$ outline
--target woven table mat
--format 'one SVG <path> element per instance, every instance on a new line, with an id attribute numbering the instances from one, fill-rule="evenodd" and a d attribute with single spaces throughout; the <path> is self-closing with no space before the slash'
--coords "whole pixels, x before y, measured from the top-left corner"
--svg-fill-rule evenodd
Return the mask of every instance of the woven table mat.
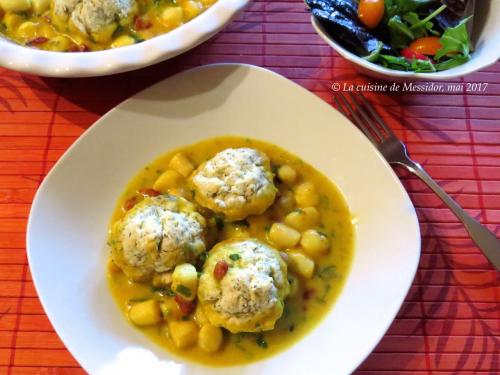
<path id="1" fill-rule="evenodd" d="M 179 57 L 142 70 L 108 77 L 81 79 L 40 78 L 0 68 L 0 374 L 84 374 L 82 370 L 55 333 L 38 300 L 27 263 L 25 233 L 30 206 L 37 188 L 46 174 L 71 144 L 103 114 L 134 93 L 177 72 L 199 65 L 220 62 L 240 62 L 266 67 L 298 83 L 331 104 L 334 88 L 364 87 L 368 83 L 387 84 L 362 77 L 351 64 L 334 53 L 314 32 L 302 1 L 254 2 L 221 33 L 206 43 Z M 420 265 L 412 287 L 396 319 L 376 349 L 357 370 L 358 374 L 405 374 L 500 373 L 500 277 L 473 244 L 462 226 L 448 209 L 417 179 L 402 171 L 397 171 L 417 209 L 423 240 Z M 371 92 L 367 95 L 400 138 L 407 143 L 410 153 L 468 211 L 499 234 L 500 230 L 500 62 L 482 71 L 452 82 L 442 82 L 442 91 L 423 92 L 398 84 L 399 92 Z"/>

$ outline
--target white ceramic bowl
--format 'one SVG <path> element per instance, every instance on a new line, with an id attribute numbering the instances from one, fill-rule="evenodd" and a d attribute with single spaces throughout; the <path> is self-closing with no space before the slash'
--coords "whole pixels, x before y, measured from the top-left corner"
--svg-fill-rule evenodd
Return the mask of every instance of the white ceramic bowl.
<path id="1" fill-rule="evenodd" d="M 80 53 L 42 51 L 34 48 L 23 47 L 0 36 L 0 66 L 19 71 L 43 76 L 62 77 L 83 77 L 109 75 L 141 68 L 176 56 L 202 43 L 217 33 L 241 10 L 245 7 L 250 0 L 219 0 L 197 17 L 178 28 L 141 43 L 129 46 L 101 51 Z"/>
<path id="2" fill-rule="evenodd" d="M 45 179 L 36 195 L 29 218 L 27 240 L 29 263 L 39 297 L 56 331 L 73 355 L 90 374 L 117 375 L 139 374 L 200 375 L 303 375 L 309 373 L 317 375 L 339 375 L 351 373 L 371 351 L 382 337 L 397 313 L 412 282 L 420 254 L 420 238 L 418 222 L 410 199 L 394 172 L 368 140 L 344 117 L 310 92 L 274 73 L 260 68 L 237 65 L 219 65 L 197 68 L 177 75 L 155 85 L 121 104 L 91 127 L 63 156 Z M 112 298 L 105 279 L 107 225 L 116 201 L 129 180 L 145 165 L 170 149 L 211 137 L 229 134 L 248 136 L 274 143 L 291 151 L 324 172 L 341 190 L 357 222 L 355 253 L 352 267 L 343 291 L 327 317 L 311 332 L 291 348 L 269 359 L 243 366 L 224 368 L 210 368 L 177 360 L 128 324 Z"/>
<path id="3" fill-rule="evenodd" d="M 342 56 L 353 63 L 362 72 L 370 76 L 381 79 L 401 81 L 404 80 L 448 80 L 453 78 L 460 77 L 484 68 L 495 63 L 500 57 L 500 0 L 478 0 L 476 6 L 476 12 L 474 16 L 474 28 L 472 38 L 474 42 L 475 48 L 470 61 L 462 65 L 452 69 L 433 73 L 423 73 L 405 72 L 389 69 L 370 62 L 350 52 L 341 46 L 334 40 L 329 35 L 315 18 L 311 15 L 311 21 L 314 28 L 319 35 L 334 49 Z"/>

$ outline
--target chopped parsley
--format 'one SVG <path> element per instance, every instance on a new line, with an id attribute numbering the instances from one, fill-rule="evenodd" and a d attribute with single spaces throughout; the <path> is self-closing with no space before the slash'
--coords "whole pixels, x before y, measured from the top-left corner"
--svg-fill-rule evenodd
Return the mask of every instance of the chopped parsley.
<path id="1" fill-rule="evenodd" d="M 176 291 L 180 294 L 185 297 L 190 297 L 191 295 L 192 294 L 190 289 L 185 286 L 181 284 L 177 286 Z"/>
<path id="2" fill-rule="evenodd" d="M 337 277 L 338 276 L 337 272 L 336 267 L 335 265 L 329 265 L 322 268 L 318 269 L 317 274 L 318 277 L 324 280 L 330 280 Z"/>
<path id="3" fill-rule="evenodd" d="M 165 295 L 170 297 L 174 297 L 175 296 L 175 292 L 170 289 L 172 288 L 166 287 L 153 287 L 151 288 L 152 292 L 161 293 L 159 294 Z"/>
<path id="4" fill-rule="evenodd" d="M 216 214 L 214 217 L 215 222 L 218 230 L 221 231 L 224 229 L 224 216 L 222 215 Z"/>
<path id="5" fill-rule="evenodd" d="M 266 340 L 265 340 L 263 335 L 258 335 L 256 339 L 256 343 L 259 347 L 263 349 L 267 349 L 268 348 L 268 344 Z"/>
<path id="6" fill-rule="evenodd" d="M 230 254 L 229 257 L 232 261 L 236 261 L 240 259 L 241 259 L 240 255 L 236 253 L 232 254 Z"/>

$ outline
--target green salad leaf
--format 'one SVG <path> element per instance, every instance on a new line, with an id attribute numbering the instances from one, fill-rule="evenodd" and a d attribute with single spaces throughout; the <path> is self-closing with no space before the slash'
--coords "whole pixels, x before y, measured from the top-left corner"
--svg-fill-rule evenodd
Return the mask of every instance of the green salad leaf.
<path id="1" fill-rule="evenodd" d="M 395 15 L 388 21 L 387 26 L 389 27 L 391 39 L 391 44 L 394 48 L 398 49 L 406 47 L 409 43 L 415 39 L 415 36 L 408 26 L 405 24 L 399 15 Z"/>
<path id="2" fill-rule="evenodd" d="M 470 58 L 470 42 L 466 26 L 466 24 L 472 17 L 468 17 L 460 22 L 457 26 L 450 28 L 446 29 L 443 34 L 440 40 L 442 47 L 437 53 L 435 57 L 438 61 L 445 56 L 452 58 L 456 58 L 456 56 L 454 57 L 453 53 L 462 55 L 462 57 Z"/>
<path id="3" fill-rule="evenodd" d="M 411 71 L 423 73 L 426 72 L 434 72 L 437 70 L 430 60 L 421 60 L 417 59 L 409 60 L 401 56 L 396 57 L 396 56 L 387 55 L 379 54 L 379 63 L 383 66 L 394 70 L 407 71 Z"/>
<path id="4" fill-rule="evenodd" d="M 385 8 L 385 13 L 387 16 L 387 20 L 398 14 L 404 14 L 409 12 L 413 12 L 421 8 L 427 7 L 435 3 L 435 0 L 384 0 Z"/>

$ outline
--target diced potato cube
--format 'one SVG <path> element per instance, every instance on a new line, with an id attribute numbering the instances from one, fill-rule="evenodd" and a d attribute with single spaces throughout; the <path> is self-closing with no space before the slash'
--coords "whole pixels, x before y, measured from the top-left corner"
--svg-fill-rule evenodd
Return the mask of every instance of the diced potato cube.
<path id="1" fill-rule="evenodd" d="M 161 174 L 154 183 L 153 188 L 155 190 L 163 193 L 167 193 L 169 189 L 173 188 L 177 186 L 182 177 L 179 173 L 174 170 L 169 169 Z"/>
<path id="2" fill-rule="evenodd" d="M 174 6 L 176 7 L 168 7 L 163 10 L 160 18 L 163 24 L 167 27 L 172 29 L 180 25 L 183 21 L 183 8 L 178 6 Z"/>
<path id="3" fill-rule="evenodd" d="M 320 214 L 318 210 L 314 207 L 306 207 L 297 209 L 290 213 L 285 217 L 285 223 L 295 229 L 302 231 L 317 226 L 319 223 L 320 218 Z"/>
<path id="4" fill-rule="evenodd" d="M 160 303 L 160 309 L 163 317 L 169 321 L 172 320 L 178 320 L 182 318 L 183 314 L 179 307 L 179 306 L 176 301 L 172 298 L 168 298 L 166 299 Z"/>
<path id="5" fill-rule="evenodd" d="M 289 265 L 290 270 L 302 276 L 307 279 L 311 279 L 313 275 L 315 264 L 314 260 L 313 260 L 299 251 L 297 250 L 289 250 L 288 255 L 290 260 Z"/>
<path id="6" fill-rule="evenodd" d="M 27 11 L 31 9 L 31 0 L 0 0 L 0 7 L 6 12 L 20 12 Z"/>
<path id="7" fill-rule="evenodd" d="M 212 353 L 218 350 L 222 343 L 223 338 L 223 334 L 221 328 L 214 326 L 210 324 L 206 324 L 200 329 L 198 337 L 198 344 L 200 348 L 207 352 Z"/>
<path id="8" fill-rule="evenodd" d="M 194 319 L 199 326 L 201 327 L 209 323 L 208 319 L 203 311 L 203 310 L 200 305 L 201 304 L 197 304 L 196 309 L 194 315 Z"/>
<path id="9" fill-rule="evenodd" d="M 156 274 L 154 275 L 152 281 L 153 286 L 162 288 L 172 284 L 173 278 L 172 272 L 162 272 L 164 273 Z"/>
<path id="10" fill-rule="evenodd" d="M 281 248 L 287 248 L 295 246 L 299 242 L 300 238 L 300 233 L 294 229 L 282 223 L 274 223 L 271 227 L 269 233 L 269 239 L 276 245 Z"/>
<path id="11" fill-rule="evenodd" d="M 193 171 L 194 167 L 190 160 L 182 153 L 177 153 L 177 154 L 173 156 L 168 165 L 169 167 L 170 168 L 176 171 L 184 177 L 188 177 L 192 171 Z"/>
<path id="12" fill-rule="evenodd" d="M 314 206 L 318 204 L 319 198 L 315 186 L 310 182 L 306 181 L 298 185 L 295 189 L 295 198 L 296 202 L 299 207 L 303 207 Z"/>
<path id="13" fill-rule="evenodd" d="M 197 1 L 190 0 L 183 2 L 182 6 L 184 14 L 184 16 L 186 20 L 190 20 L 194 18 L 199 15 L 202 9 L 200 5 Z"/>
<path id="14" fill-rule="evenodd" d="M 111 48 L 117 48 L 121 47 L 135 44 L 135 39 L 129 35 L 122 35 L 115 39 L 111 45 Z"/>
<path id="15" fill-rule="evenodd" d="M 100 31 L 91 33 L 93 39 L 98 43 L 107 43 L 111 41 L 113 34 L 116 30 L 118 26 L 119 25 L 115 22 L 111 23 L 111 24 L 104 26 Z"/>
<path id="16" fill-rule="evenodd" d="M 8 31 L 13 31 L 15 30 L 23 23 L 24 19 L 23 17 L 17 14 L 13 13 L 7 13 L 4 17 L 3 21 Z"/>
<path id="17" fill-rule="evenodd" d="M 48 49 L 52 51 L 54 51 L 61 52 L 66 51 L 70 48 L 73 43 L 69 38 L 63 35 L 59 35 L 49 40 Z"/>
<path id="18" fill-rule="evenodd" d="M 154 300 L 148 300 L 146 301 L 137 303 L 131 306 L 129 313 L 129 317 L 131 321 L 135 324 L 139 326 L 144 326 L 158 324 L 161 320 L 162 316 L 159 305 L 158 301 Z"/>
<path id="19" fill-rule="evenodd" d="M 60 30 L 64 30 L 67 26 L 68 18 L 65 14 L 55 14 L 55 13 L 52 8 L 50 15 L 50 17 L 52 25 L 54 25 L 56 29 Z"/>
<path id="20" fill-rule="evenodd" d="M 184 349 L 194 345 L 197 341 L 198 337 L 198 328 L 196 324 L 192 321 L 169 321 L 168 326 L 170 335 L 176 347 L 180 349 Z"/>
<path id="21" fill-rule="evenodd" d="M 179 294 L 185 299 L 189 301 L 193 301 L 196 296 L 198 284 L 198 275 L 196 269 L 193 265 L 188 263 L 184 263 L 176 266 L 172 275 L 172 290 L 178 294 Z"/>
<path id="22" fill-rule="evenodd" d="M 330 244 L 328 237 L 324 234 L 313 229 L 310 229 L 302 233 L 300 243 L 304 250 L 311 256 L 316 257 L 327 254 L 329 250 Z"/>
<path id="23" fill-rule="evenodd" d="M 32 0 L 33 9 L 36 14 L 39 15 L 40 15 L 46 11 L 50 8 L 51 0 Z"/>
<path id="24" fill-rule="evenodd" d="M 297 174 L 296 170 L 292 167 L 288 165 L 284 165 L 279 168 L 277 173 L 280 180 L 287 184 L 293 184 L 297 178 Z"/>
<path id="25" fill-rule="evenodd" d="M 29 39 L 33 39 L 37 37 L 37 25 L 34 23 L 30 21 L 26 21 L 21 24 L 18 28 L 16 33 L 19 37 Z"/>

